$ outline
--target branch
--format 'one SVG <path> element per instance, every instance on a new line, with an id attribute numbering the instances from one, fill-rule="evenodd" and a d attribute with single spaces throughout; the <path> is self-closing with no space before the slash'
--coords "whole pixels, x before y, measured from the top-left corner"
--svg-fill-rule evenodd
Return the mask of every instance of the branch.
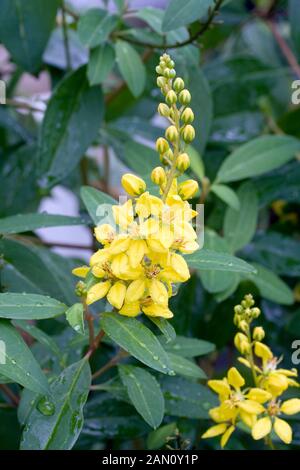
<path id="1" fill-rule="evenodd" d="M 102 367 L 92 375 L 92 379 L 94 379 L 100 376 L 105 373 L 105 372 L 118 364 L 119 360 L 129 355 L 128 354 L 125 350 L 120 349 L 117 354 L 113 357 Z"/>
<path id="2" fill-rule="evenodd" d="M 224 0 L 216 0 L 214 8 L 210 12 L 208 16 L 207 20 L 197 32 L 192 35 L 186 40 L 179 43 L 167 44 L 159 45 L 151 43 L 136 40 L 132 38 L 126 38 L 122 36 L 123 39 L 128 42 L 138 46 L 145 47 L 152 49 L 171 49 L 180 48 L 193 43 L 201 36 L 202 36 L 211 25 L 215 17 L 219 12 L 221 6 Z"/>
<path id="3" fill-rule="evenodd" d="M 101 342 L 101 341 L 105 334 L 104 330 L 101 329 L 97 336 L 95 338 L 93 342 L 90 346 L 90 347 L 85 356 L 85 358 L 89 359 L 97 349 L 99 346 Z"/>
<path id="4" fill-rule="evenodd" d="M 19 398 L 18 396 L 14 394 L 8 386 L 4 384 L 0 384 L 0 389 L 9 399 L 13 406 L 17 407 L 19 404 L 20 399 Z"/>

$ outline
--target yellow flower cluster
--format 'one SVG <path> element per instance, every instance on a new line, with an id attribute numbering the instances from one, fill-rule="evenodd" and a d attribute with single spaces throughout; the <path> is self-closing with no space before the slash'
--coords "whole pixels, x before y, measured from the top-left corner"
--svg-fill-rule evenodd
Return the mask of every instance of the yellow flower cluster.
<path id="1" fill-rule="evenodd" d="M 278 368 L 280 360 L 275 357 L 269 347 L 262 342 L 265 335 L 263 328 L 258 326 L 251 329 L 251 324 L 260 314 L 260 310 L 254 306 L 254 301 L 251 295 L 247 295 L 241 303 L 235 307 L 234 322 L 240 331 L 236 334 L 234 342 L 236 347 L 242 356 L 237 359 L 252 371 L 254 387 L 245 387 L 245 380 L 235 367 L 230 368 L 226 377 L 221 380 L 208 380 L 208 385 L 219 395 L 220 405 L 210 410 L 210 416 L 217 424 L 211 427 L 203 434 L 202 438 L 209 438 L 221 435 L 221 446 L 224 447 L 239 422 L 243 422 L 251 431 L 252 439 L 257 440 L 264 438 L 272 448 L 272 441 L 270 435 L 273 430 L 284 443 L 289 444 L 292 440 L 292 430 L 289 424 L 279 416 L 283 415 L 292 415 L 300 412 L 300 399 L 294 398 L 282 401 L 280 396 L 291 386 L 299 387 L 295 379 L 298 371 Z"/>
<path id="2" fill-rule="evenodd" d="M 178 184 L 177 179 L 189 165 L 189 156 L 184 152 L 186 143 L 190 143 L 195 134 L 194 128 L 189 124 L 193 119 L 193 111 L 186 106 L 190 101 L 191 97 L 181 78 L 175 78 L 174 63 L 166 53 L 161 58 L 157 71 L 160 75 L 158 82 L 167 103 L 159 103 L 158 112 L 169 120 L 170 124 L 165 133 L 166 137 L 157 139 L 156 148 L 165 167 L 158 167 L 153 170 L 151 177 L 153 182 L 159 186 L 159 197 L 149 194 L 144 180 L 132 174 L 124 174 L 121 181 L 124 189 L 132 197 L 123 204 L 112 206 L 115 227 L 109 224 L 103 224 L 95 228 L 96 239 L 103 246 L 90 258 L 90 266 L 83 266 L 72 270 L 75 275 L 84 278 L 84 282 L 79 283 L 78 289 L 79 295 L 85 295 L 87 305 L 106 297 L 108 301 L 120 314 L 133 317 L 142 312 L 149 316 L 171 318 L 173 314 L 168 307 L 169 298 L 175 293 L 174 284 L 185 282 L 191 276 L 186 262 L 181 254 L 191 253 L 198 249 L 197 235 L 192 225 L 192 220 L 197 214 L 186 201 L 198 191 L 197 181 L 188 180 Z M 176 105 L 177 99 L 181 105 L 179 110 Z"/>

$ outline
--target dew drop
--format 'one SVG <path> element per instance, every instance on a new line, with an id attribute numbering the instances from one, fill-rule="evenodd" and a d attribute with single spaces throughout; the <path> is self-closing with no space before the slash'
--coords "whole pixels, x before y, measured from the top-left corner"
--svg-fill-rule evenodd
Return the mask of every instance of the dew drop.
<path id="1" fill-rule="evenodd" d="M 11 361 L 14 366 L 16 363 L 16 362 L 17 361 L 13 360 Z"/>
<path id="2" fill-rule="evenodd" d="M 38 402 L 36 407 L 38 411 L 42 414 L 46 416 L 52 416 L 55 412 L 55 405 L 45 396 L 46 397 L 42 397 Z"/>
<path id="3" fill-rule="evenodd" d="M 168 374 L 170 376 L 175 376 L 176 375 L 175 371 L 171 370 L 170 370 Z"/>
<path id="4" fill-rule="evenodd" d="M 159 360 L 159 357 L 156 355 L 154 355 L 153 358 L 155 360 Z"/>

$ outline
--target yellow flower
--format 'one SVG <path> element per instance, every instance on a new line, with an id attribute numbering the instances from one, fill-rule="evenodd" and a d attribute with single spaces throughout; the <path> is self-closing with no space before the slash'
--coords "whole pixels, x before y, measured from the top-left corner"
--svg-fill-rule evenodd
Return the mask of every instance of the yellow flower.
<path id="1" fill-rule="evenodd" d="M 127 173 L 122 176 L 121 181 L 123 187 L 127 193 L 131 196 L 137 196 L 143 193 L 146 189 L 146 184 L 144 180 L 132 174 Z"/>
<path id="2" fill-rule="evenodd" d="M 72 270 L 72 272 L 75 276 L 83 278 L 85 278 L 88 273 L 90 269 L 90 267 L 86 266 L 80 266 L 82 267 L 77 267 Z"/>
<path id="3" fill-rule="evenodd" d="M 106 296 L 107 293 L 111 286 L 111 282 L 109 281 L 104 281 L 106 282 L 101 282 L 96 284 L 89 289 L 86 300 L 87 305 L 89 305 L 101 299 Z"/>

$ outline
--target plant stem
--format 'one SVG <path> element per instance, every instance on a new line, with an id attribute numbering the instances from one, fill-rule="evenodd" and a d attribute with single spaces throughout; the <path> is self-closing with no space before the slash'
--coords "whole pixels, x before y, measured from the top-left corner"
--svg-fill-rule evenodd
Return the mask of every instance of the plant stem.
<path id="1" fill-rule="evenodd" d="M 101 329 L 97 336 L 95 338 L 92 345 L 90 345 L 90 347 L 85 356 L 85 358 L 90 359 L 90 358 L 100 345 L 101 341 L 105 334 L 104 330 Z"/>
<path id="2" fill-rule="evenodd" d="M 179 112 L 177 108 L 176 104 L 173 104 L 172 107 L 174 114 L 174 124 L 178 132 L 178 137 L 177 141 L 173 144 L 174 148 L 174 152 L 172 164 L 167 177 L 167 180 L 162 199 L 164 203 L 166 200 L 176 173 L 176 168 L 177 160 L 179 155 L 180 147 L 180 131 Z"/>
<path id="3" fill-rule="evenodd" d="M 14 394 L 10 388 L 6 385 L 4 384 L 0 384 L 0 390 L 8 397 L 11 402 L 13 406 L 17 407 L 19 404 L 20 400 L 18 396 Z"/>
<path id="4" fill-rule="evenodd" d="M 113 357 L 103 366 L 97 371 L 92 375 L 92 379 L 93 379 L 97 378 L 103 374 L 108 370 L 117 365 L 120 359 L 121 360 L 124 356 L 125 358 L 128 354 L 127 352 L 121 349 L 120 349 L 117 354 Z"/>
<path id="5" fill-rule="evenodd" d="M 258 385 L 257 380 L 257 376 L 255 368 L 254 356 L 253 351 L 253 347 L 251 335 L 250 324 L 247 332 L 247 336 L 249 341 L 250 346 L 250 350 L 248 355 L 248 359 L 251 367 L 251 373 L 252 371 L 253 380 L 256 387 Z"/>

